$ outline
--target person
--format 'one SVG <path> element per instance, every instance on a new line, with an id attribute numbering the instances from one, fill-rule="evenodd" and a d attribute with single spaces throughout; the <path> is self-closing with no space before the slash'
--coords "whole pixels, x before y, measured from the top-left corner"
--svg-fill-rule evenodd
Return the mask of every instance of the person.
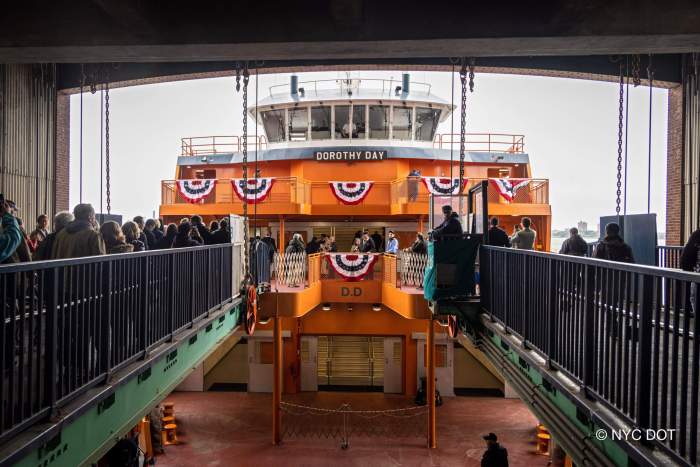
<path id="1" fill-rule="evenodd" d="M 362 242 L 360 248 L 360 252 L 365 253 L 372 253 L 376 252 L 376 244 L 370 236 L 368 230 L 363 232 Z"/>
<path id="2" fill-rule="evenodd" d="M 375 231 L 371 236 L 373 243 L 374 241 L 375 251 L 382 251 L 383 249 L 384 243 L 382 235 L 377 231 L 375 229 Z"/>
<path id="3" fill-rule="evenodd" d="M 528 250 L 533 250 L 534 248 L 536 237 L 536 231 L 531 228 L 531 219 L 527 217 L 522 217 L 521 223 L 523 228 L 517 231 L 510 240 L 513 247 L 517 249 Z"/>
<path id="4" fill-rule="evenodd" d="M 2 215 L 2 231 L 0 234 L 0 262 L 4 262 L 14 254 L 23 239 L 18 223 L 12 213 L 13 211 L 10 203 L 9 203 L 3 199 L 0 205 L 0 212 Z"/>
<path id="5" fill-rule="evenodd" d="M 350 250 L 350 252 L 355 253 L 359 253 L 361 249 L 361 238 L 354 238 Z"/>
<path id="6" fill-rule="evenodd" d="M 177 226 L 172 223 L 167 226 L 165 235 L 161 239 L 156 245 L 156 249 L 167 249 L 172 248 L 175 238 L 177 234 L 178 230 Z"/>
<path id="7" fill-rule="evenodd" d="M 301 253 L 305 251 L 305 246 L 301 234 L 297 233 L 294 233 L 291 240 L 290 240 L 284 254 Z"/>
<path id="8" fill-rule="evenodd" d="M 156 240 L 156 246 L 160 240 L 164 237 L 164 230 L 162 226 L 161 221 L 160 219 L 154 219 L 155 227 L 154 225 L 153 232 L 154 236 Z"/>
<path id="9" fill-rule="evenodd" d="M 491 226 L 488 232 L 488 245 L 500 247 L 510 247 L 511 243 L 507 233 L 499 226 L 499 219 L 496 217 L 492 217 L 490 221 Z"/>
<path id="10" fill-rule="evenodd" d="M 329 238 L 330 248 L 329 252 L 336 252 L 338 251 L 336 242 L 335 237 L 336 236 L 330 236 Z"/>
<path id="11" fill-rule="evenodd" d="M 508 467 L 508 457 L 507 450 L 498 443 L 497 435 L 493 433 L 490 433 L 482 437 L 486 443 L 487 448 L 482 457 L 481 464 L 482 467 Z"/>
<path id="12" fill-rule="evenodd" d="M 682 250 L 680 260 L 680 268 L 686 271 L 700 272 L 700 228 L 692 233 Z"/>
<path id="13" fill-rule="evenodd" d="M 414 168 L 409 172 L 407 181 L 408 185 L 408 197 L 409 201 L 416 201 L 418 196 L 420 178 L 421 174 L 420 170 Z"/>
<path id="14" fill-rule="evenodd" d="M 37 227 L 30 233 L 29 237 L 30 243 L 29 245 L 32 253 L 36 252 L 39 245 L 45 240 L 48 235 L 47 226 L 48 228 L 48 216 L 44 214 L 40 214 L 37 219 Z"/>
<path id="15" fill-rule="evenodd" d="M 198 235 L 194 235 L 193 236 L 196 240 L 199 236 L 200 243 L 208 245 L 213 243 L 213 239 L 212 234 L 205 224 L 203 222 L 201 216 L 197 215 L 193 215 L 191 219 L 191 224 L 196 230 Z"/>
<path id="16" fill-rule="evenodd" d="M 87 203 L 80 203 L 73 209 L 74 220 L 58 233 L 52 249 L 51 259 L 64 259 L 90 256 L 105 255 L 106 250 L 103 238 L 97 229 L 97 222 L 95 216 L 95 211 L 91 204 Z"/>
<path id="17" fill-rule="evenodd" d="M 49 233 L 44 241 L 40 243 L 36 251 L 33 256 L 34 261 L 38 261 L 47 260 L 51 259 L 51 253 L 57 234 L 75 219 L 72 213 L 68 211 L 61 211 L 54 216 L 53 225 L 53 232 Z"/>
<path id="18" fill-rule="evenodd" d="M 101 225 L 100 232 L 105 243 L 106 253 L 109 254 L 113 254 L 126 253 L 134 251 L 134 246 L 131 244 L 127 244 L 122 230 L 116 221 L 107 221 Z"/>
<path id="19" fill-rule="evenodd" d="M 178 227 L 178 231 L 172 246 L 174 248 L 183 248 L 188 247 L 199 246 L 202 244 L 191 237 L 193 230 L 195 230 L 191 223 L 187 222 L 183 222 Z"/>
<path id="20" fill-rule="evenodd" d="M 305 250 L 307 255 L 318 253 L 320 249 L 320 245 L 319 244 L 317 236 L 313 236 L 311 240 L 306 246 Z"/>
<path id="21" fill-rule="evenodd" d="M 436 240 L 448 236 L 455 236 L 463 234 L 462 226 L 457 213 L 453 211 L 451 205 L 444 205 L 442 208 L 444 219 L 442 223 L 431 232 L 431 239 Z"/>
<path id="22" fill-rule="evenodd" d="M 605 237 L 597 244 L 593 254 L 594 258 L 627 263 L 635 263 L 634 257 L 631 247 L 625 243 L 623 239 L 620 235 L 620 225 L 614 222 L 611 222 L 605 226 Z"/>
<path id="23" fill-rule="evenodd" d="M 386 250 L 386 253 L 393 254 L 397 254 L 399 250 L 399 244 L 398 240 L 395 236 L 394 232 L 391 229 L 388 233 L 388 238 Z"/>
<path id="24" fill-rule="evenodd" d="M 271 236 L 271 232 L 268 228 L 265 235 L 262 239 L 262 241 L 268 245 L 269 249 L 270 263 L 272 263 L 274 259 L 274 256 L 277 250 L 275 239 Z"/>
<path id="25" fill-rule="evenodd" d="M 133 222 L 137 225 L 138 229 L 139 235 L 137 239 L 143 244 L 145 249 L 149 249 L 149 242 L 146 235 L 144 231 L 145 226 L 145 222 L 143 216 L 137 216 L 133 218 Z M 137 250 L 136 245 L 134 251 L 144 251 L 142 250 Z"/>
<path id="26" fill-rule="evenodd" d="M 578 256 L 585 256 L 588 252 L 588 245 L 579 233 L 578 229 L 576 227 L 572 227 L 569 231 L 570 237 L 564 241 L 560 249 L 559 254 Z"/>
<path id="27" fill-rule="evenodd" d="M 143 238 L 142 232 L 140 232 L 139 227 L 137 223 L 129 221 L 123 224 L 121 228 L 123 233 L 125 237 L 125 242 L 133 247 L 133 251 L 136 252 L 145 251 L 147 248 L 146 244 L 140 239 Z"/>
<path id="28" fill-rule="evenodd" d="M 209 230 L 212 234 L 220 228 L 220 224 L 219 223 L 216 219 L 211 221 L 209 226 Z"/>
<path id="29" fill-rule="evenodd" d="M 153 219 L 149 219 L 145 221 L 143 233 L 146 239 L 146 248 L 149 250 L 155 249 L 159 238 L 156 235 L 156 221 Z"/>
<path id="30" fill-rule="evenodd" d="M 225 244 L 231 242 L 231 233 L 229 227 L 228 220 L 224 218 L 219 222 L 219 227 L 216 231 L 212 233 L 212 244 Z"/>
<path id="31" fill-rule="evenodd" d="M 427 248 L 423 234 L 419 232 L 416 235 L 416 239 L 411 246 L 404 251 L 409 251 L 413 253 L 420 254 L 427 254 Z"/>

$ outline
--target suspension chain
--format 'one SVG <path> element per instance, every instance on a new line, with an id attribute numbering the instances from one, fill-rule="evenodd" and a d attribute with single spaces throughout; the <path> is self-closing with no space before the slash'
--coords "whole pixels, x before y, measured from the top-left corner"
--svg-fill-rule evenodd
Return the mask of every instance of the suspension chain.
<path id="1" fill-rule="evenodd" d="M 111 195 L 110 162 L 110 128 L 109 124 L 110 112 L 109 82 L 108 78 L 105 82 L 105 170 L 106 204 L 107 214 L 111 214 Z"/>
<path id="2" fill-rule="evenodd" d="M 632 79 L 634 87 L 638 87 L 641 83 L 640 72 L 640 66 L 641 59 L 639 54 L 637 54 L 632 56 L 631 66 L 632 70 Z"/>
<path id="3" fill-rule="evenodd" d="M 616 203 L 616 213 L 619 218 L 620 213 L 622 178 L 622 165 L 623 143 L 623 132 L 624 110 L 624 90 L 623 65 L 621 61 L 620 65 L 619 78 L 619 104 L 618 127 L 618 137 L 617 160 Z"/>
<path id="4" fill-rule="evenodd" d="M 460 152 L 459 175 L 459 193 L 462 193 L 465 168 L 464 169 L 465 159 L 466 120 L 466 103 L 467 81 L 467 65 L 466 60 L 462 59 L 462 66 L 460 71 L 461 89 L 461 115 L 460 138 Z M 473 71 L 470 65 L 470 70 L 469 75 L 470 79 L 469 84 L 470 88 L 473 89 Z"/>
<path id="5" fill-rule="evenodd" d="M 243 266 L 245 280 L 248 280 L 250 276 L 249 265 L 249 251 L 250 247 L 249 243 L 248 220 L 248 204 L 247 200 L 248 196 L 247 192 L 248 188 L 248 159 L 247 136 L 248 131 L 247 124 L 248 102 L 247 104 L 248 92 L 249 74 L 247 64 L 244 64 L 242 72 L 243 79 L 242 100 L 242 115 L 243 119 L 242 126 L 242 170 L 244 190 L 243 214 L 244 220 L 243 228 L 244 246 L 244 268 Z M 241 82 L 241 67 L 237 64 L 236 73 L 236 89 L 239 93 L 241 89 L 240 80 Z"/>

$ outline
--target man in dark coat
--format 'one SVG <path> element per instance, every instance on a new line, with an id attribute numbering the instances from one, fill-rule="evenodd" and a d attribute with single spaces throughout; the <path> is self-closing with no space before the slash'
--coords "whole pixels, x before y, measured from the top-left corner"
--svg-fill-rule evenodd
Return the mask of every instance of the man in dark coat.
<path id="1" fill-rule="evenodd" d="M 222 219 L 219 224 L 219 228 L 211 234 L 212 238 L 211 237 L 212 244 L 223 244 L 231 242 L 231 234 L 228 223 L 227 219 Z"/>
<path id="2" fill-rule="evenodd" d="M 461 235 L 463 232 L 462 226 L 457 213 L 453 211 L 451 205 L 444 205 L 442 208 L 444 219 L 442 223 L 431 232 L 431 237 L 434 241 L 445 236 L 454 236 Z"/>
<path id="3" fill-rule="evenodd" d="M 69 224 L 57 234 L 52 250 L 51 259 L 62 259 L 82 257 L 102 255 L 106 255 L 106 248 L 101 234 L 97 229 L 97 223 L 94 208 L 89 204 L 77 204 L 73 211 L 75 220 Z"/>
<path id="4" fill-rule="evenodd" d="M 581 236 L 577 228 L 573 227 L 569 230 L 570 233 L 570 237 L 564 241 L 561 248 L 559 252 L 560 254 L 578 256 L 585 256 L 588 252 L 588 245 L 585 240 Z"/>
<path id="5" fill-rule="evenodd" d="M 209 245 L 214 243 L 212 235 L 207 226 L 203 222 L 201 216 L 197 215 L 193 215 L 191 219 L 192 226 L 196 229 L 199 234 L 205 245 Z"/>
<path id="6" fill-rule="evenodd" d="M 499 221 L 497 217 L 493 217 L 490 221 L 491 226 L 488 232 L 488 245 L 502 247 L 511 247 L 510 239 L 508 235 L 503 229 L 499 227 Z"/>
<path id="7" fill-rule="evenodd" d="M 375 231 L 371 236 L 371 238 L 374 243 L 374 244 L 376 251 L 383 251 L 383 240 L 382 236 L 379 232 L 375 230 Z"/>
<path id="8" fill-rule="evenodd" d="M 498 444 L 497 435 L 490 433 L 487 435 L 483 436 L 487 446 L 487 450 L 483 454 L 481 462 L 481 467 L 508 467 L 508 457 L 507 450 Z"/>
<path id="9" fill-rule="evenodd" d="M 692 233 L 682 251 L 680 261 L 681 270 L 689 271 L 700 272 L 700 228 Z"/>
<path id="10" fill-rule="evenodd" d="M 372 253 L 377 251 L 375 243 L 366 230 L 362 237 L 362 242 L 359 250 L 363 253 Z"/>
<path id="11" fill-rule="evenodd" d="M 606 235 L 602 241 L 598 243 L 593 254 L 593 258 L 603 259 L 613 261 L 629 263 L 635 263 L 634 257 L 631 247 L 625 243 L 620 234 L 620 226 L 616 223 L 612 222 L 606 225 L 605 230 Z"/>

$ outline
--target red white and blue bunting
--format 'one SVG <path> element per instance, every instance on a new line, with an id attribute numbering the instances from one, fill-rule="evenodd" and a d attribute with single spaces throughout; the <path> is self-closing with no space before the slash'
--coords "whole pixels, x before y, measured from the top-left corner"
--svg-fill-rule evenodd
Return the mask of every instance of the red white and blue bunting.
<path id="1" fill-rule="evenodd" d="M 441 177 L 421 177 L 424 184 L 429 193 L 440 196 L 456 195 L 460 193 L 459 178 L 453 178 L 453 179 Z M 468 179 L 463 179 L 463 185 L 466 185 Z"/>
<path id="2" fill-rule="evenodd" d="M 247 201 L 248 204 L 256 204 L 265 200 L 270 192 L 275 178 L 271 178 L 248 178 L 246 187 L 244 179 L 231 179 L 233 190 L 241 201 Z"/>
<path id="3" fill-rule="evenodd" d="M 378 255 L 372 254 L 338 253 L 329 253 L 325 257 L 332 269 L 346 281 L 359 281 L 372 272 L 374 265 L 377 261 Z"/>
<path id="4" fill-rule="evenodd" d="M 341 203 L 348 205 L 357 205 L 363 201 L 373 186 L 373 181 L 357 181 L 351 182 L 329 181 L 332 193 Z"/>
<path id="5" fill-rule="evenodd" d="M 185 179 L 176 181 L 177 188 L 182 197 L 188 202 L 194 204 L 202 202 L 211 194 L 216 184 L 216 179 Z"/>
<path id="6" fill-rule="evenodd" d="M 492 178 L 488 180 L 492 186 L 496 189 L 500 196 L 501 196 L 509 202 L 512 202 L 516 195 L 519 189 L 529 184 L 529 179 L 497 178 Z"/>

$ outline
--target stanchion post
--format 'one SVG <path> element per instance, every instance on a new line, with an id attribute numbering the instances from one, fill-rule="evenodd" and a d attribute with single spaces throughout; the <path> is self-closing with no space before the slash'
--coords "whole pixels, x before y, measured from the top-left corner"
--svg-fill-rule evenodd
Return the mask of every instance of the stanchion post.
<path id="1" fill-rule="evenodd" d="M 426 341 L 426 349 L 425 356 L 427 363 L 427 401 L 429 409 L 428 426 L 428 446 L 432 449 L 436 448 L 436 411 L 435 364 L 434 327 L 434 323 L 432 317 L 428 321 L 428 325 Z"/>
<path id="2" fill-rule="evenodd" d="M 282 331 L 281 318 L 277 316 L 273 318 L 274 323 L 273 340 L 274 338 L 273 375 L 272 420 L 273 444 L 278 445 L 281 441 L 281 411 L 280 406 L 281 402 L 282 382 Z"/>

